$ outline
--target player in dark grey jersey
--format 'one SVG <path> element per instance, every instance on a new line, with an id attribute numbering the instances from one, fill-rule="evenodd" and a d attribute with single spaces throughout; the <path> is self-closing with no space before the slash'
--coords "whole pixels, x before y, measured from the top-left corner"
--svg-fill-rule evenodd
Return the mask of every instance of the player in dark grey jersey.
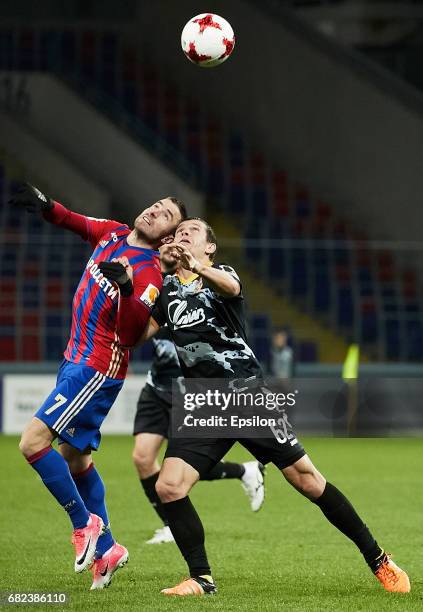
<path id="1" fill-rule="evenodd" d="M 155 488 L 160 469 L 158 455 L 163 442 L 168 438 L 169 430 L 170 413 L 172 406 L 172 380 L 183 378 L 176 349 L 166 325 L 155 336 L 152 340 L 154 352 L 151 368 L 147 375 L 147 381 L 140 394 L 134 422 L 134 431 L 135 441 L 133 453 L 133 461 L 145 494 L 163 523 L 163 527 L 156 529 L 152 538 L 147 541 L 148 544 L 156 544 L 174 541 L 163 507 Z M 241 464 L 221 461 L 200 478 L 204 480 L 239 479 L 250 501 L 251 510 L 257 511 L 261 508 L 264 498 L 263 466 L 257 461 L 249 461 Z"/>
<path id="2" fill-rule="evenodd" d="M 248 344 L 245 331 L 241 283 L 235 271 L 228 266 L 213 263 L 216 244 L 214 233 L 204 220 L 193 218 L 184 221 L 177 227 L 174 243 L 163 247 L 163 253 L 167 252 L 179 262 L 176 274 L 167 277 L 143 339 L 148 339 L 162 326 L 167 324 L 177 351 L 184 376 L 194 378 L 222 378 L 228 380 L 228 386 L 238 383 L 259 389 L 262 382 L 261 368 Z M 190 577 L 174 587 L 162 590 L 165 595 L 200 595 L 216 592 L 204 545 L 204 530 L 200 519 L 188 496 L 193 485 L 225 455 L 237 439 L 219 438 L 185 438 L 171 437 L 156 487 L 176 542 L 188 565 Z M 371 533 L 347 498 L 316 469 L 287 422 L 283 438 L 238 438 L 239 442 L 263 464 L 274 463 L 291 485 L 320 508 L 325 517 L 340 531 L 356 544 L 370 568 L 385 589 L 392 592 L 409 592 L 410 586 L 407 574 L 397 566 L 377 543 Z"/>

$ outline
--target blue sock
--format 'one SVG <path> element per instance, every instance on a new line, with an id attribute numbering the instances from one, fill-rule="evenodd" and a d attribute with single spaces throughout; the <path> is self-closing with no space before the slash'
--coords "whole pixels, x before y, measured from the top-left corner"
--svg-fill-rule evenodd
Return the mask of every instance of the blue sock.
<path id="1" fill-rule="evenodd" d="M 115 541 L 112 536 L 105 502 L 105 489 L 104 484 L 99 474 L 95 468 L 93 462 L 87 469 L 80 473 L 73 475 L 76 486 L 89 511 L 101 517 L 106 528 L 105 532 L 98 539 L 96 550 L 96 558 L 100 558 L 108 549 L 112 547 Z"/>
<path id="2" fill-rule="evenodd" d="M 27 458 L 28 463 L 37 471 L 46 487 L 68 514 L 75 530 L 86 526 L 89 519 L 89 513 L 78 491 L 74 481 L 70 473 L 68 465 L 62 456 L 50 446 Z"/>

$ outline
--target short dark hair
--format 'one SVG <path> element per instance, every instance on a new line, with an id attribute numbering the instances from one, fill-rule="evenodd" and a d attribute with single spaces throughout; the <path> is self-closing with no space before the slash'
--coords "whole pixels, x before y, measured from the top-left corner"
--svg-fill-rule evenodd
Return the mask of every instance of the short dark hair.
<path id="1" fill-rule="evenodd" d="M 167 196 L 167 200 L 168 198 L 172 203 L 176 205 L 180 213 L 181 217 L 181 221 L 183 221 L 187 219 L 187 212 L 185 204 L 182 201 L 175 197 Z"/>
<path id="2" fill-rule="evenodd" d="M 200 221 L 204 226 L 206 230 L 206 234 L 207 242 L 216 244 L 216 248 L 215 252 L 208 255 L 210 260 L 213 262 L 217 251 L 217 241 L 215 233 L 213 229 L 202 217 L 192 217 L 188 217 L 183 220 L 188 221 L 195 220 Z"/>

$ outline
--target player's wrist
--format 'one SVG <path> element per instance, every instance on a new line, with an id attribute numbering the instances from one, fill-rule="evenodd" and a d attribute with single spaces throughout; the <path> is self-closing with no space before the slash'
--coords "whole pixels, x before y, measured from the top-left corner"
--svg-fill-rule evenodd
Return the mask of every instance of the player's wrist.
<path id="1" fill-rule="evenodd" d="M 194 272 L 196 274 L 201 275 L 202 271 L 203 271 L 205 266 L 200 262 L 196 260 L 193 265 L 192 268 L 192 272 Z"/>
<path id="2" fill-rule="evenodd" d="M 133 284 L 130 278 L 128 278 L 125 282 L 121 284 L 119 282 L 119 286 L 120 292 L 122 297 L 130 297 L 133 293 L 134 291 Z"/>

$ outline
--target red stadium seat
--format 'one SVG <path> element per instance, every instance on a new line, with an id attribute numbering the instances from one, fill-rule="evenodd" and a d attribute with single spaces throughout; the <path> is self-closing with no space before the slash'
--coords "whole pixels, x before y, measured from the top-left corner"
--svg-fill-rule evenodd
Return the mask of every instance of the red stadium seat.
<path id="1" fill-rule="evenodd" d="M 40 342 L 38 334 L 23 334 L 21 341 L 21 349 L 20 347 L 21 359 L 24 361 L 40 361 Z"/>
<path id="2" fill-rule="evenodd" d="M 0 361 L 16 361 L 16 344 L 14 335 L 7 335 L 1 334 L 0 339 Z"/>

